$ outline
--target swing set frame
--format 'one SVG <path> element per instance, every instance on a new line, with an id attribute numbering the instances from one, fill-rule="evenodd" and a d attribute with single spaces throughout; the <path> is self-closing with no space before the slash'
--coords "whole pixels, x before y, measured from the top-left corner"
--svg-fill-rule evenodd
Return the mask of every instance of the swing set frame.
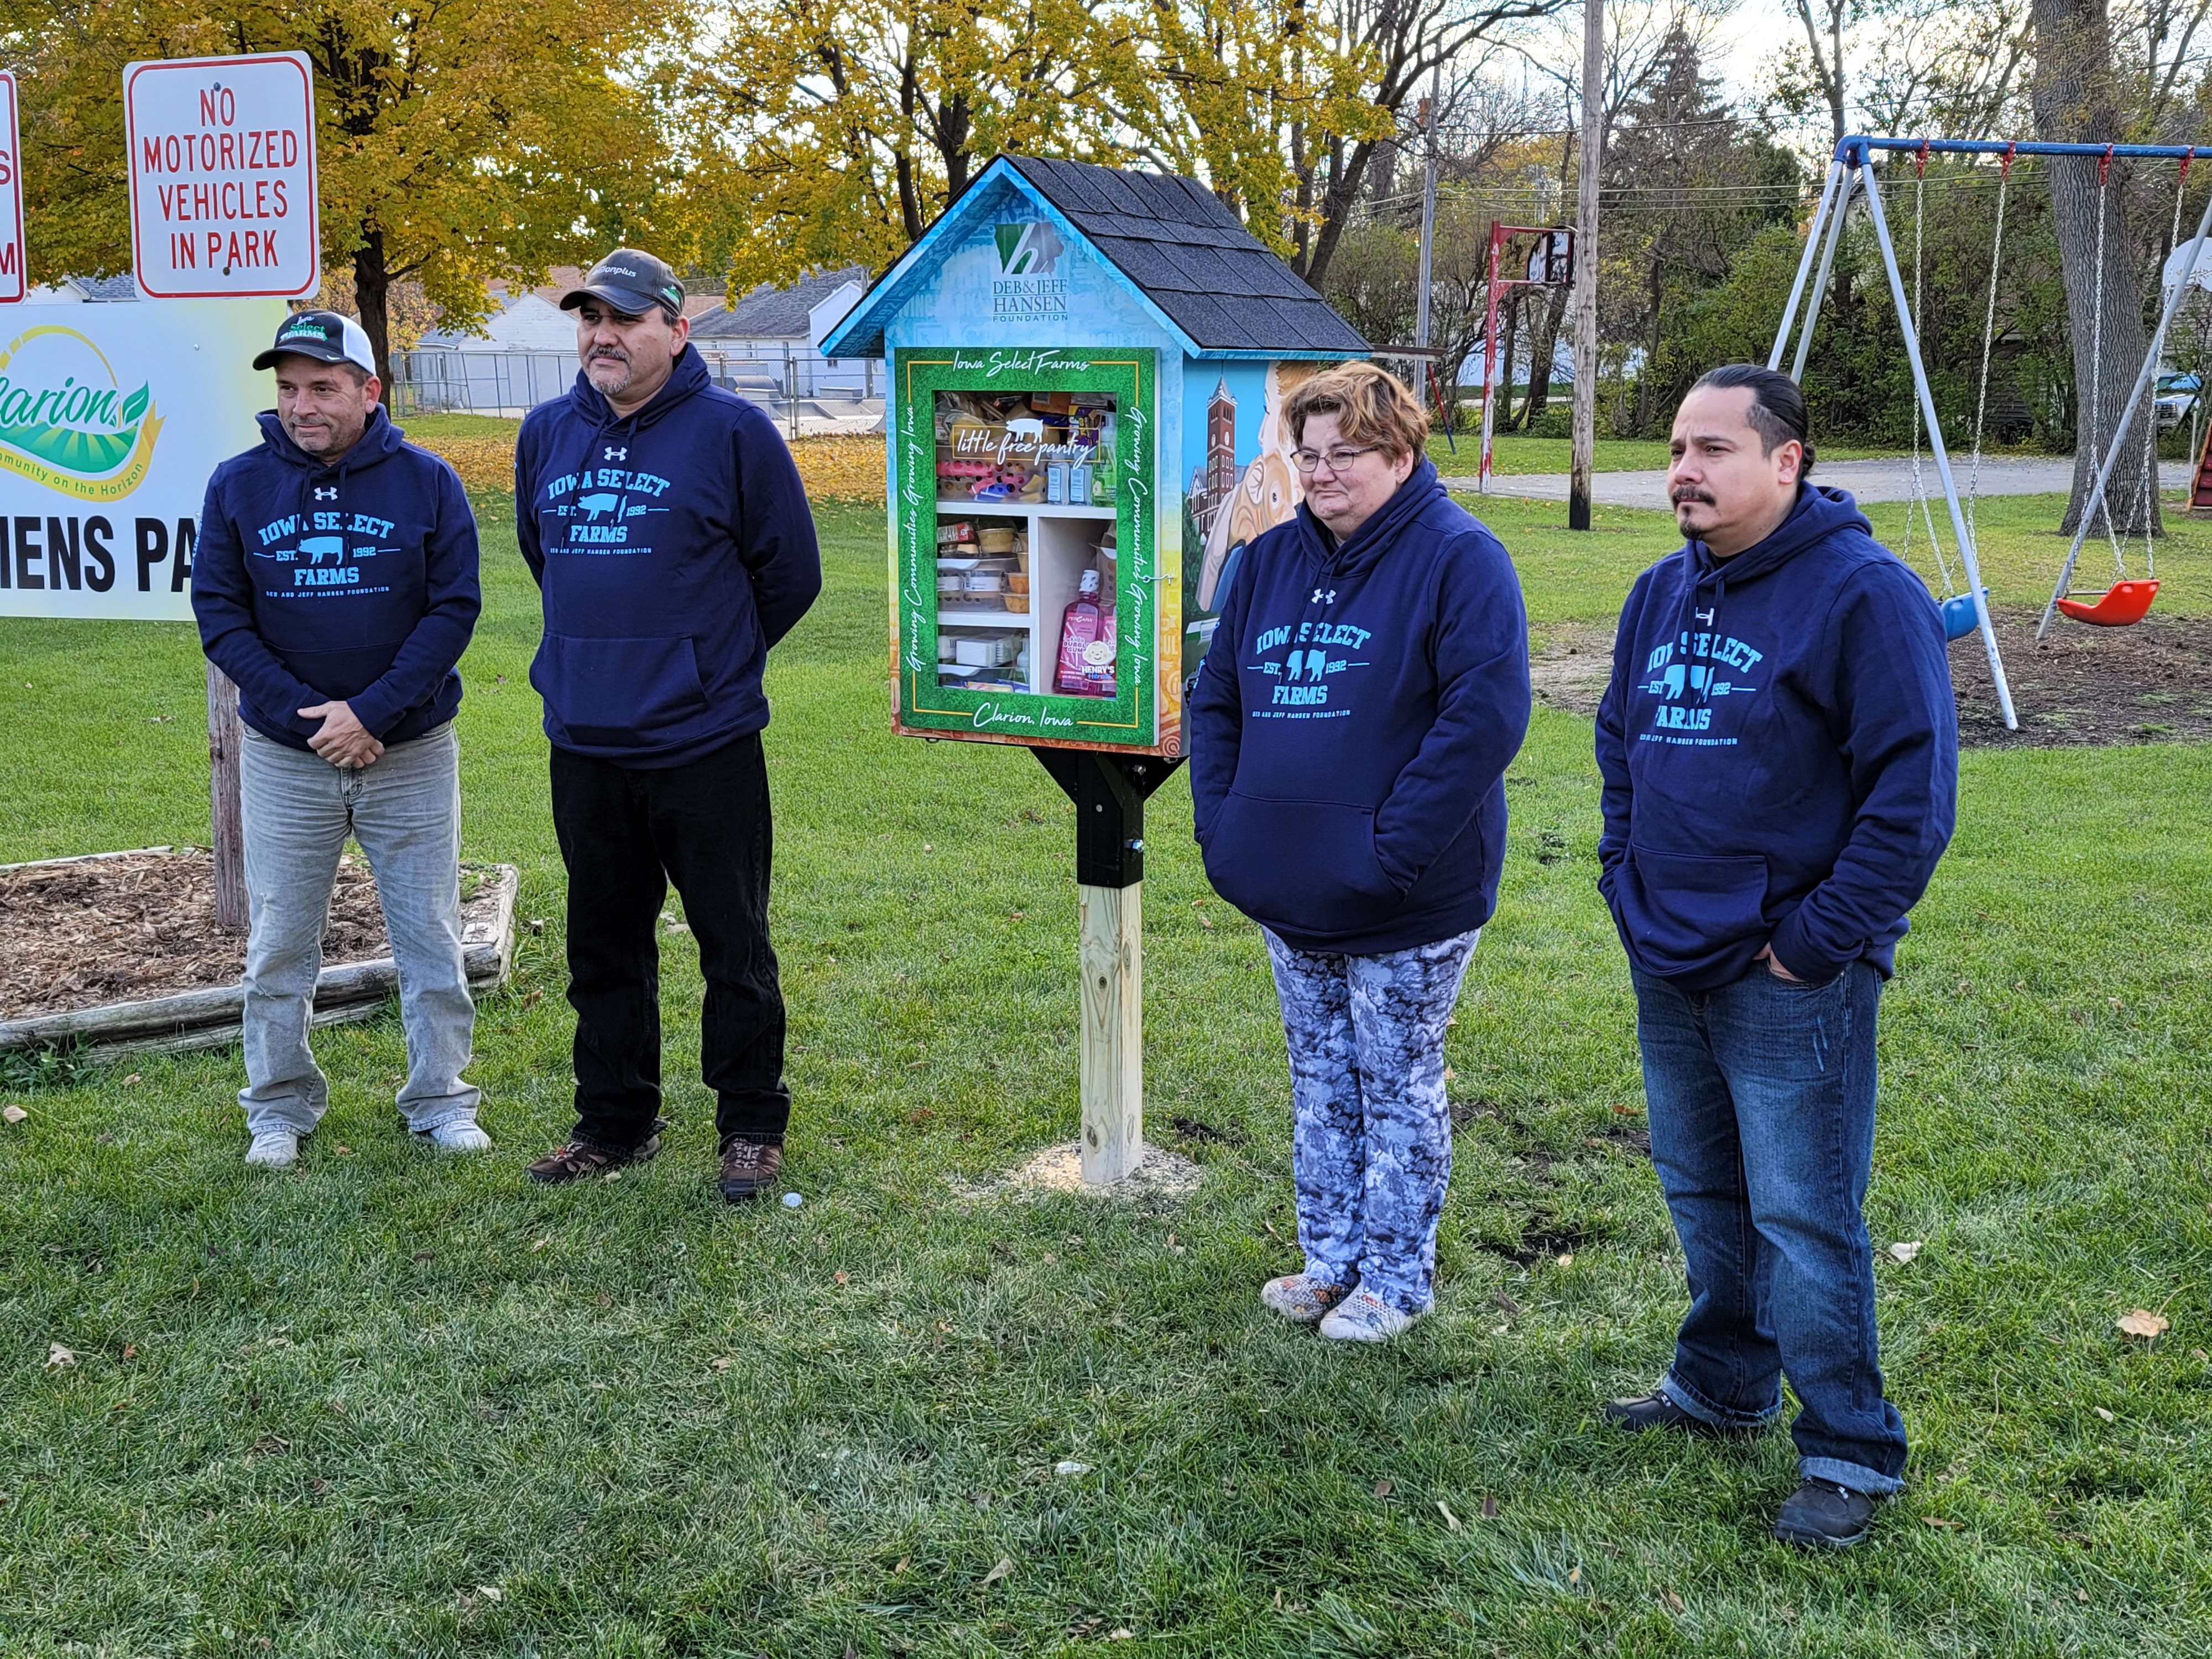
<path id="1" fill-rule="evenodd" d="M 1996 155 L 2007 160 L 2028 155 L 2160 159 L 2188 165 L 2201 147 L 1915 138 L 1852 134 L 1837 145 L 1766 366 L 1778 370 L 1794 331 L 1798 339 L 1790 374 L 1800 382 L 1852 193 L 1863 189 L 1884 265 L 1937 475 L 1943 492 L 1985 653 L 2006 727 L 2017 731 L 2018 723 L 1980 573 L 1974 535 L 1960 495 L 1929 384 L 1914 316 L 1888 227 L 1872 161 L 1876 152 L 1936 155 Z M 2081 550 L 2104 501 L 2110 478 L 2160 357 L 2166 339 L 2189 285 L 2184 282 L 2166 296 L 2159 321 L 2109 447 L 2100 460 L 2095 480 L 2043 621 L 2044 629 L 2067 592 Z M 2212 198 L 2208 199 L 2191 243 L 2188 270 L 2194 270 L 2212 223 Z"/>

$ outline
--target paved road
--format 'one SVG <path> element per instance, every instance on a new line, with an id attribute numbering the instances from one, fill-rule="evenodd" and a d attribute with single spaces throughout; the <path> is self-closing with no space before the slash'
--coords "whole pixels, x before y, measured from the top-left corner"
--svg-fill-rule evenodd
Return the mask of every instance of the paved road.
<path id="1" fill-rule="evenodd" d="M 1984 457 L 1980 465 L 1977 491 L 1983 495 L 2064 494 L 2071 489 L 2073 462 L 2064 458 Z M 1912 464 L 1908 458 L 1818 463 L 1813 476 L 1816 481 L 1848 489 L 1862 502 L 1909 501 L 1912 493 Z M 1662 509 L 1668 507 L 1662 470 L 1600 472 L 1594 479 L 1598 504 Z M 1568 475 L 1492 476 L 1490 493 L 1527 499 L 1565 501 L 1568 491 Z M 2184 460 L 2160 463 L 2160 484 L 2167 491 L 2185 489 L 2191 483 L 2191 465 Z M 1931 499 L 1941 501 L 1940 486 L 1931 462 L 1923 459 L 1923 471 Z M 1449 489 L 1474 493 L 1478 480 L 1470 477 L 1443 479 Z M 1954 463 L 1961 490 L 1966 488 L 1969 457 L 1958 457 Z"/>

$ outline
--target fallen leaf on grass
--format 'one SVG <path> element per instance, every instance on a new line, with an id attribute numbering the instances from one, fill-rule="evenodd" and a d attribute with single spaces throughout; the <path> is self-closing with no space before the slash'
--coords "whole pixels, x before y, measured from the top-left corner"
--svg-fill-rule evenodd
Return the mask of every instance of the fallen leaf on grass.
<path id="1" fill-rule="evenodd" d="M 1581 1582 L 1582 1573 L 1581 1567 L 1577 1566 L 1571 1570 L 1567 1581 L 1571 1584 L 1577 1584 Z"/>
<path id="2" fill-rule="evenodd" d="M 1009 1576 L 1014 1568 L 1010 1558 L 1001 1557 L 998 1562 L 982 1579 L 981 1587 L 987 1587 Z"/>
<path id="3" fill-rule="evenodd" d="M 1377 1498 L 1389 1498 L 1394 1489 L 1394 1482 L 1390 1480 L 1385 1477 L 1376 1483 L 1373 1489 L 1373 1495 Z"/>
<path id="4" fill-rule="evenodd" d="M 1486 1519 L 1495 1519 L 1498 1512 L 1498 1506 L 1493 1495 L 1486 1493 L 1483 1498 L 1480 1509 L 1481 1517 Z"/>
<path id="5" fill-rule="evenodd" d="M 1667 1594 L 1667 1601 L 1674 1612 L 1680 1613 L 1684 1611 L 1685 1604 L 1682 1597 L 1677 1593 L 1670 1590 Z"/>
<path id="6" fill-rule="evenodd" d="M 2101 1407 L 2093 1407 L 2094 1414 L 2108 1425 L 2117 1423 L 2115 1414 L 2109 1410 Z"/>
<path id="7" fill-rule="evenodd" d="M 710 1368 L 716 1371 L 724 1372 L 730 1369 L 732 1362 L 729 1358 L 722 1357 L 710 1360 Z"/>
<path id="8" fill-rule="evenodd" d="M 842 1270 L 837 1270 L 833 1275 L 834 1283 L 842 1286 L 849 1283 L 848 1272 Z"/>
<path id="9" fill-rule="evenodd" d="M 893 1569 L 893 1577 L 902 1575 L 910 1566 L 912 1559 L 910 1555 L 902 1555 Z"/>
<path id="10" fill-rule="evenodd" d="M 549 1235 L 540 1238 L 531 1244 L 530 1249 L 532 1252 L 544 1251 L 555 1243 L 553 1236 Z"/>
<path id="11" fill-rule="evenodd" d="M 22 1107 L 10 1103 L 3 1108 L 0 1108 L 0 1118 L 11 1125 L 24 1121 L 29 1115 Z"/>
<path id="12" fill-rule="evenodd" d="M 2202 1348 L 2197 1348 L 2191 1351 L 2191 1357 L 2201 1363 L 2205 1363 L 2212 1360 L 2212 1354 L 2208 1354 L 2207 1351 Z"/>
<path id="13" fill-rule="evenodd" d="M 123 1080 L 123 1086 L 128 1087 L 138 1085 L 143 1080 L 142 1074 L 133 1073 L 125 1077 Z"/>
<path id="14" fill-rule="evenodd" d="M 2169 1328 L 2169 1322 L 2159 1314 L 2148 1310 L 2138 1308 L 2117 1320 L 2118 1328 L 2129 1336 L 2149 1340 L 2154 1339 Z"/>
<path id="15" fill-rule="evenodd" d="M 1455 1533 L 1462 1530 L 1462 1525 L 1447 1504 L 1443 1499 L 1436 1500 L 1436 1505 L 1449 1530 Z"/>
<path id="16" fill-rule="evenodd" d="M 1494 1293 L 1493 1300 L 1498 1307 L 1510 1315 L 1518 1315 L 1522 1310 L 1520 1304 L 1502 1290 Z"/>
<path id="17" fill-rule="evenodd" d="M 1910 1263 L 1925 1247 L 1923 1241 L 1896 1242 L 1888 1247 L 1887 1254 L 1900 1264 Z"/>
<path id="18" fill-rule="evenodd" d="M 480 1585 L 477 1589 L 477 1593 L 489 1601 L 495 1603 L 503 1600 L 503 1591 L 497 1587 Z"/>
<path id="19" fill-rule="evenodd" d="M 1054 1474 L 1063 1477 L 1076 1477 L 1090 1472 L 1091 1465 L 1074 1460 L 1064 1460 L 1055 1464 Z"/>
<path id="20" fill-rule="evenodd" d="M 2077 1586 L 2075 1592 L 2075 1597 L 2078 1601 L 2087 1602 L 2089 1599 L 2088 1594 L 2085 1588 Z"/>
<path id="21" fill-rule="evenodd" d="M 1574 1259 L 1573 1254 L 1570 1252 L 1559 1255 L 1556 1260 L 1556 1265 L 1562 1267 L 1571 1266 Z"/>
<path id="22" fill-rule="evenodd" d="M 1133 1632 L 1125 1627 L 1115 1628 L 1109 1635 L 1109 1639 L 1117 1641 L 1133 1638 Z"/>
<path id="23" fill-rule="evenodd" d="M 126 1344 L 122 1351 L 121 1357 L 125 1361 L 135 1358 L 137 1355 L 138 1351 L 135 1344 Z"/>
<path id="24" fill-rule="evenodd" d="M 59 1342 L 50 1342 L 49 1352 L 46 1364 L 48 1368 L 53 1368 L 74 1366 L 76 1363 L 76 1357 L 74 1352 Z"/>
<path id="25" fill-rule="evenodd" d="M 1964 1524 L 1958 1520 L 1930 1515 L 1924 1515 L 1920 1517 L 1924 1525 L 1936 1528 L 1959 1528 Z"/>

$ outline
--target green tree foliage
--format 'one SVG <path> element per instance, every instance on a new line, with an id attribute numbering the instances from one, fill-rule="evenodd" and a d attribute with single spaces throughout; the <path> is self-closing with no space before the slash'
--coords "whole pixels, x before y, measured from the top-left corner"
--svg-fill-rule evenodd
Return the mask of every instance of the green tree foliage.
<path id="1" fill-rule="evenodd" d="M 1647 89 L 1628 104 L 1606 151 L 1603 185 L 1606 280 L 1601 312 L 1608 337 L 1640 352 L 1643 364 L 1624 416 L 1627 432 L 1665 430 L 1681 392 L 1712 362 L 1693 342 L 1695 319 L 1765 228 L 1791 224 L 1798 210 L 1803 176 L 1795 155 L 1732 112 L 1703 70 L 1695 38 L 1678 27 L 1663 45 Z"/>

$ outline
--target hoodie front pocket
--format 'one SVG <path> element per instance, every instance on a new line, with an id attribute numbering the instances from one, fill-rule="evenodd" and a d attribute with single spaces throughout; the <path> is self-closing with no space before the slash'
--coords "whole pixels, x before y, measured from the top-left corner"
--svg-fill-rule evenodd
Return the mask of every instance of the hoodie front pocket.
<path id="1" fill-rule="evenodd" d="M 594 746 L 647 745 L 707 709 L 708 702 L 690 636 L 634 639 L 571 637 L 548 634 L 532 678 L 555 721 L 574 742 Z"/>
<path id="2" fill-rule="evenodd" d="M 1759 855 L 1706 855 L 1655 851 L 1632 842 L 1613 890 L 1632 939 L 1652 959 L 1686 966 L 1703 963 L 1748 939 L 1765 936 L 1764 909 L 1769 878 L 1765 860 Z"/>
<path id="3" fill-rule="evenodd" d="M 1223 899 L 1262 924 L 1310 934 L 1346 933 L 1372 925 L 1397 910 L 1403 896 L 1382 870 L 1374 853 L 1373 809 L 1329 803 L 1265 799 L 1232 791 L 1224 802 L 1204 851 L 1206 872 Z"/>

